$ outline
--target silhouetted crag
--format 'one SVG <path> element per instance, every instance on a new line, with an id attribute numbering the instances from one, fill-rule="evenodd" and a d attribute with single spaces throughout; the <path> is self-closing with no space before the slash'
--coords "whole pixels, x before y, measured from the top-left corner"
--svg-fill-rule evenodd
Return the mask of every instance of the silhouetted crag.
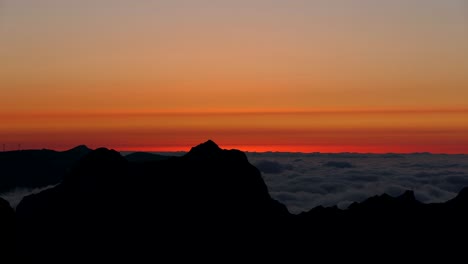
<path id="1" fill-rule="evenodd" d="M 244 153 L 237 150 L 222 150 L 211 140 L 193 148 L 185 156 L 141 163 L 129 162 L 116 151 L 105 149 L 98 149 L 86 155 L 58 186 L 35 195 L 28 196 L 17 206 L 18 232 L 18 256 L 26 261 L 47 261 L 86 260 L 102 257 L 115 262 L 123 257 L 148 261 L 171 257 L 172 262 L 188 257 L 192 260 L 211 258 L 222 252 L 225 256 L 243 256 L 250 253 L 272 257 L 280 252 L 297 255 L 321 254 L 326 249 L 342 253 L 349 249 L 352 253 L 373 252 L 397 255 L 408 249 L 415 253 L 414 246 L 440 246 L 456 234 L 462 235 L 467 233 L 468 189 L 463 189 L 457 197 L 443 204 L 422 204 L 415 199 L 413 193 L 409 191 L 398 197 L 384 195 L 372 197 L 361 203 L 354 203 L 347 210 L 319 207 L 298 215 L 291 215 L 283 205 L 272 199 L 258 169 L 249 163 Z"/>
<path id="2" fill-rule="evenodd" d="M 16 188 L 38 188 L 56 184 L 61 181 L 65 174 L 69 172 L 72 166 L 84 156 L 92 151 L 85 146 L 79 146 L 70 150 L 61 152 L 49 150 L 24 150 L 18 151 L 0 152 L 0 166 L 1 170 L 0 185 L 0 193 L 9 191 Z"/>
<path id="3" fill-rule="evenodd" d="M 197 247 L 197 254 L 207 256 L 212 254 L 213 246 L 240 238 L 246 243 L 252 245 L 261 240 L 270 232 L 270 228 L 289 217 L 286 207 L 271 198 L 258 170 L 249 163 L 244 153 L 236 150 L 221 150 L 212 140 L 193 148 L 184 157 L 174 157 L 167 160 L 141 163 L 130 163 L 113 150 L 98 149 L 85 156 L 74 170 L 56 187 L 25 198 L 17 207 L 17 213 L 19 224 L 19 255 L 28 260 L 59 260 L 68 256 L 87 257 L 97 255 L 109 257 L 116 260 L 124 256 L 135 256 L 152 259 L 159 258 L 170 249 L 178 249 L 182 250 Z"/>
<path id="4" fill-rule="evenodd" d="M 143 152 L 135 152 L 125 156 L 125 159 L 129 161 L 130 162 L 139 162 L 137 163 L 149 162 L 165 160 L 169 159 L 171 157 L 167 156 L 161 155 Z"/>
<path id="5" fill-rule="evenodd" d="M 378 254 L 389 254 L 400 257 L 406 254 L 427 256 L 436 252 L 449 252 L 455 249 L 455 245 L 465 245 L 458 243 L 456 237 L 465 237 L 468 233 L 468 190 L 466 186 L 457 197 L 444 203 L 436 204 L 423 204 L 416 200 L 412 191 L 407 191 L 399 197 L 392 197 L 386 194 L 372 197 L 360 203 L 352 203 L 347 210 L 341 210 L 335 206 L 327 208 L 318 207 L 297 216 L 297 224 L 294 229 L 306 236 L 313 236 L 321 242 L 313 244 L 319 247 L 332 244 L 335 248 L 346 249 L 365 249 Z M 423 248 L 426 252 L 422 253 L 415 249 Z M 437 250 L 431 253 L 431 249 Z"/>

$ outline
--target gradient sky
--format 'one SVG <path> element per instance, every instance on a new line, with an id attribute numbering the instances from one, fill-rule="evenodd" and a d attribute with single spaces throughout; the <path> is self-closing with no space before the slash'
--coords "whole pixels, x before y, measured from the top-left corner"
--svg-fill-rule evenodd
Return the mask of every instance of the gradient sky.
<path id="1" fill-rule="evenodd" d="M 224 148 L 238 148 L 251 151 L 392 152 L 421 152 L 468 153 L 468 0 L 321 0 L 315 1 L 297 0 L 199 1 L 184 0 L 139 1 L 95 0 L 68 1 L 64 0 L 0 0 L 0 144 L 6 144 L 6 149 L 29 148 L 67 149 L 79 144 L 86 144 L 92 147 L 104 146 L 121 150 L 185 150 L 211 137 Z"/>

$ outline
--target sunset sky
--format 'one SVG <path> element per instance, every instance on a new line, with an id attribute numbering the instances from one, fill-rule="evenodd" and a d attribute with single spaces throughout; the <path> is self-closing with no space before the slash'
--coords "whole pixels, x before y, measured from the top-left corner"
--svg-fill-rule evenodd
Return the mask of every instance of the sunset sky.
<path id="1" fill-rule="evenodd" d="M 185 149 L 211 138 L 224 148 L 236 148 L 251 151 L 352 152 L 409 152 L 468 153 L 468 0 L 254 0 L 184 0 L 137 1 L 109 0 L 0 0 L 0 145 L 5 144 L 7 150 L 43 148 L 63 150 L 83 143 L 94 148 L 102 146 L 119 150 L 172 151 Z"/>

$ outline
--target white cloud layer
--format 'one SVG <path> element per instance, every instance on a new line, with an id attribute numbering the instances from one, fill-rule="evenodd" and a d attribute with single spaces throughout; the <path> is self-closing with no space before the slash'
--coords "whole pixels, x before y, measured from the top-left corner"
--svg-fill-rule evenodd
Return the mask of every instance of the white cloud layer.
<path id="1" fill-rule="evenodd" d="M 444 202 L 456 196 L 463 187 L 468 186 L 468 155 L 451 155 L 411 154 L 406 155 L 394 154 L 377 155 L 373 154 L 324 154 L 314 153 L 310 154 L 296 153 L 251 153 L 246 153 L 251 163 L 259 168 L 273 198 L 285 204 L 292 213 L 298 213 L 309 210 L 319 205 L 328 206 L 337 205 L 341 208 L 345 208 L 353 202 L 360 202 L 372 196 L 386 193 L 393 196 L 401 195 L 405 190 L 413 190 L 418 200 L 425 203 Z M 7 193 L 0 194 L 1 197 L 9 201 L 14 209 L 24 196 L 47 189 L 54 186 L 49 186 L 41 189 L 17 189 Z"/>
<path id="2" fill-rule="evenodd" d="M 17 188 L 11 191 L 3 193 L 0 193 L 0 197 L 8 201 L 9 202 L 11 207 L 15 209 L 24 197 L 29 195 L 38 193 L 42 191 L 53 187 L 57 185 L 51 185 L 41 188 L 30 189 L 26 188 Z"/>
<path id="3" fill-rule="evenodd" d="M 371 196 L 386 193 L 393 196 L 401 195 L 405 190 L 414 190 L 417 199 L 425 203 L 444 202 L 454 197 L 463 187 L 468 186 L 468 155 L 460 155 L 402 154 L 354 154 L 350 153 L 336 154 L 324 154 L 314 153 L 310 154 L 294 153 L 247 153 L 250 162 L 260 169 L 272 197 L 285 204 L 292 213 L 307 211 L 319 205 L 328 206 L 337 205 L 341 208 L 345 208 L 354 201 L 359 202 Z"/>

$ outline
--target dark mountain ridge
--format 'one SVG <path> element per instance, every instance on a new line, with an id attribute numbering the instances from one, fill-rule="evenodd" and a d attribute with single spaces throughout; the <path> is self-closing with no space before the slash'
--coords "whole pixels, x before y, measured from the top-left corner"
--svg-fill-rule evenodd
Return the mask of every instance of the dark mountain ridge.
<path id="1" fill-rule="evenodd" d="M 127 160 L 130 162 L 148 162 L 164 160 L 165 160 L 171 157 L 169 156 L 167 156 L 150 153 L 144 152 L 135 152 L 124 156 L 126 160 Z"/>
<path id="2" fill-rule="evenodd" d="M 17 188 L 27 188 L 31 189 L 44 187 L 57 184 L 61 181 L 66 174 L 70 172 L 73 166 L 83 157 L 92 151 L 92 150 L 83 145 L 69 150 L 60 152 L 46 149 L 40 150 L 27 150 L 0 152 L 0 166 L 1 170 L 0 185 L 0 193 L 7 192 Z"/>
<path id="3" fill-rule="evenodd" d="M 185 156 L 145 162 L 130 162 L 115 151 L 102 148 L 91 152 L 82 158 L 70 173 L 55 187 L 24 198 L 17 208 L 17 255 L 24 262 L 61 261 L 69 259 L 80 260 L 93 259 L 100 257 L 116 261 L 123 258 L 151 260 L 160 260 L 170 256 L 172 260 L 180 260 L 190 254 L 192 260 L 212 258 L 218 251 L 225 255 L 242 256 L 249 254 L 271 254 L 282 251 L 291 254 L 300 248 L 319 253 L 324 249 L 332 249 L 336 251 L 365 249 L 381 252 L 390 250 L 396 254 L 414 246 L 441 247 L 453 239 L 454 234 L 461 235 L 468 233 L 468 188 L 464 188 L 456 198 L 442 204 L 424 204 L 417 201 L 411 190 L 398 197 L 383 195 L 372 197 L 360 203 L 353 203 L 346 211 L 333 207 L 318 207 L 298 215 L 290 214 L 284 205 L 272 199 L 258 169 L 251 165 L 243 152 L 236 150 L 223 150 L 210 140 L 191 149 Z M 398 243 L 388 247 L 394 240 Z"/>

